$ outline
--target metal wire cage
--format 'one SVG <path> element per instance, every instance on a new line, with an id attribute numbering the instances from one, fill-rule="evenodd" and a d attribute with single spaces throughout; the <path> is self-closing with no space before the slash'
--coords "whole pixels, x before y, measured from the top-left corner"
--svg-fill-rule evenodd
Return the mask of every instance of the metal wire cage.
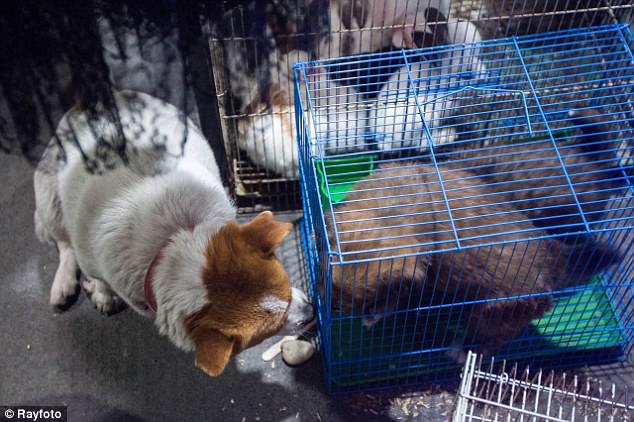
<path id="1" fill-rule="evenodd" d="M 630 97 L 634 80 L 633 39 L 628 25 L 607 25 L 462 44 L 307 62 L 296 65 L 295 109 L 304 215 L 304 238 L 313 298 L 317 305 L 327 384 L 334 392 L 444 378 L 464 360 L 464 350 L 473 349 L 502 358 L 556 366 L 576 365 L 623 358 L 631 351 L 634 332 L 632 293 L 634 199 L 631 181 L 633 121 Z M 374 67 L 373 78 L 360 82 L 349 75 Z"/>
<path id="2" fill-rule="evenodd" d="M 466 42 L 589 26 L 628 20 L 633 7 L 628 0 L 541 0 L 533 1 L 511 0 L 411 0 L 400 2 L 377 0 L 296 0 L 287 2 L 276 0 L 268 2 L 245 1 L 239 6 L 228 9 L 216 25 L 207 29 L 212 65 L 232 188 L 241 211 L 246 212 L 263 208 L 297 210 L 301 208 L 298 179 L 297 153 L 294 142 L 292 68 L 293 63 L 313 59 L 328 59 L 354 54 L 400 50 L 404 43 L 391 40 L 401 22 L 403 6 L 408 12 L 407 24 L 411 26 L 415 46 L 424 47 L 447 43 Z M 368 86 L 369 77 L 380 78 L 380 66 L 349 68 L 346 81 L 357 88 Z M 431 17 L 426 10 L 431 8 L 442 10 Z"/>
<path id="3" fill-rule="evenodd" d="M 581 380 L 576 376 L 569 376 L 565 373 L 556 374 L 552 371 L 532 370 L 527 367 L 519 369 L 517 364 L 497 363 L 493 360 L 486 361 L 482 356 L 469 352 L 462 374 L 462 378 L 452 419 L 453 422 L 481 421 L 542 421 L 565 422 L 581 420 L 586 421 L 630 421 L 634 415 L 634 403 L 627 390 L 619 391 L 615 384 L 606 384 L 588 379 Z"/>

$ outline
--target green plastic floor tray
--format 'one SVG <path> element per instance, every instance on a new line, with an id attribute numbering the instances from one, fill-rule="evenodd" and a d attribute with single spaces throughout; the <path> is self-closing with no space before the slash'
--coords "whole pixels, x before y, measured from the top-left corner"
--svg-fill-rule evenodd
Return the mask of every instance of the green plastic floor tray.
<path id="1" fill-rule="evenodd" d="M 383 319 L 371 329 L 364 328 L 360 318 L 346 318 L 334 312 L 330 342 L 333 348 L 332 376 L 335 383 L 343 387 L 447 371 L 462 368 L 444 353 L 455 338 L 462 338 L 464 333 L 460 312 L 448 307 L 416 315 L 405 313 Z M 625 343 L 625 338 L 601 280 L 596 277 L 584 290 L 571 294 L 558 296 L 554 308 L 540 319 L 533 322 L 522 335 L 510 342 L 495 355 L 499 358 L 514 359 L 533 358 L 566 353 L 617 347 Z M 378 155 L 373 154 L 346 158 L 320 160 L 315 162 L 322 205 L 326 209 L 343 201 L 347 193 L 359 180 L 373 173 Z M 548 139 L 546 134 L 512 140 L 509 144 Z M 558 141 L 572 136 L 570 130 L 560 130 L 552 133 Z M 427 349 L 441 350 L 436 352 L 420 353 Z M 444 336 L 444 342 L 432 341 Z"/>
<path id="2" fill-rule="evenodd" d="M 377 156 L 373 154 L 354 157 L 319 160 L 315 162 L 315 166 L 318 176 L 321 201 L 324 209 L 329 208 L 331 201 L 334 206 L 344 200 L 347 192 L 360 180 L 367 176 L 372 174 Z"/>
<path id="3" fill-rule="evenodd" d="M 383 319 L 371 329 L 364 328 L 360 318 L 342 319 L 333 321 L 331 343 L 333 347 L 333 381 L 343 387 L 442 372 L 462 367 L 445 355 L 445 348 L 450 346 L 453 340 L 464 335 L 459 308 L 443 308 L 415 315 L 411 313 Z M 584 290 L 558 297 L 553 308 L 539 320 L 535 320 L 519 337 L 510 342 L 495 355 L 499 358 L 512 359 L 535 358 L 560 354 L 617 347 L 623 344 L 626 340 L 602 283 L 596 277 Z M 422 349 L 440 349 L 440 352 L 420 353 Z M 387 337 L 387 333 L 397 333 Z M 444 342 L 437 341 L 444 338 Z"/>

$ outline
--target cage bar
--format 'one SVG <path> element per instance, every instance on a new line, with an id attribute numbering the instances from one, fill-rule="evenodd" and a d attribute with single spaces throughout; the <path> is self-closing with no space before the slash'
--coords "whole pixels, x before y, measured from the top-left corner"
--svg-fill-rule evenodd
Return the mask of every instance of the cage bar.
<path id="1" fill-rule="evenodd" d="M 458 393 L 458 397 L 452 418 L 452 422 L 481 421 L 527 421 L 531 420 L 561 422 L 569 422 L 579 420 L 588 421 L 629 421 L 634 413 L 634 403 L 627 390 L 619 391 L 615 384 L 604 385 L 599 381 L 587 378 L 583 381 L 576 375 L 571 376 L 563 372 L 545 372 L 541 369 L 534 370 L 505 362 L 499 363 L 487 359 L 470 351 L 466 360 Z"/>
<path id="2" fill-rule="evenodd" d="M 634 73 L 629 27 L 615 24 L 488 40 L 480 42 L 346 57 L 347 68 L 376 67 L 384 83 L 354 88 L 365 93 L 362 99 L 352 89 L 332 94 L 348 78 L 340 67 L 341 59 L 307 61 L 296 65 L 296 108 L 304 214 L 311 220 L 302 227 L 311 274 L 311 293 L 318 304 L 319 330 L 328 387 L 333 391 L 349 391 L 448 378 L 457 375 L 468 349 L 483 350 L 499 359 L 557 367 L 625 359 L 631 351 L 633 338 L 632 275 L 633 258 L 634 192 L 631 185 L 633 136 L 631 101 Z M 342 142 L 342 134 L 335 131 L 315 136 L 319 120 L 333 125 L 348 118 L 339 107 L 355 105 L 366 112 L 364 135 L 343 136 L 347 148 L 324 153 L 324 146 Z M 393 143 L 382 142 L 381 133 L 389 134 Z M 351 142 L 360 142 L 359 148 L 349 148 Z"/>
<path id="3" fill-rule="evenodd" d="M 361 64 L 345 56 L 378 52 L 369 47 L 388 38 L 398 25 L 389 23 L 397 18 L 384 11 L 385 22 L 368 21 L 368 13 L 379 3 L 375 0 L 297 0 L 293 2 L 271 2 L 254 8 L 249 2 L 227 9 L 218 23 L 205 29 L 213 56 L 212 66 L 223 125 L 223 135 L 230 165 L 233 192 L 242 213 L 264 208 L 297 210 L 301 208 L 297 165 L 284 165 L 297 160 L 294 154 L 294 137 L 289 129 L 294 123 L 292 68 L 293 63 L 316 59 L 342 58 L 332 63 L 339 68 L 339 87 L 335 88 L 343 95 L 350 86 L 363 96 L 383 81 L 389 67 L 399 67 L 398 59 L 378 53 Z M 407 2 L 413 16 L 423 17 L 427 8 L 439 4 L 446 16 L 440 16 L 435 20 L 418 18 L 413 28 L 420 35 L 418 47 L 450 43 L 455 44 L 548 32 L 588 26 L 630 21 L 634 6 L 628 0 L 574 1 L 543 0 L 527 2 L 520 0 L 499 1 L 489 0 L 412 0 Z M 362 97 L 348 103 L 362 106 L 360 110 L 340 110 L 349 119 L 339 119 L 338 123 L 353 122 L 364 107 L 369 107 Z M 383 48 L 399 54 L 401 45 L 387 45 Z M 272 104 L 268 101 L 273 96 L 282 101 Z M 450 39 L 443 39 L 442 32 L 445 27 Z M 329 128 L 328 124 L 322 122 L 321 128 Z M 444 138 L 451 139 L 451 134 L 444 133 Z M 438 133 L 434 139 L 442 140 Z"/>

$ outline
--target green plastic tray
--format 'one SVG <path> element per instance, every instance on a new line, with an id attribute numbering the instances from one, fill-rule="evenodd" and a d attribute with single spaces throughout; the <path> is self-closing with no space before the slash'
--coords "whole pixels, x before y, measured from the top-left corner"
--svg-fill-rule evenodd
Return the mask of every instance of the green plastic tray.
<path id="1" fill-rule="evenodd" d="M 319 160 L 315 162 L 315 166 L 318 176 L 321 201 L 325 209 L 329 208 L 331 203 L 334 205 L 344 200 L 347 192 L 360 180 L 372 173 L 377 155 L 371 154 L 354 157 Z"/>
<path id="2" fill-rule="evenodd" d="M 369 330 L 364 328 L 360 318 L 343 319 L 332 322 L 333 365 L 332 376 L 335 383 L 343 387 L 442 372 L 462 367 L 446 356 L 444 350 L 423 355 L 417 354 L 420 350 L 449 347 L 454 338 L 461 338 L 464 334 L 459 308 L 444 308 L 419 314 L 416 332 L 413 328 L 417 317 L 414 313 L 384 318 Z M 622 345 L 626 340 L 602 283 L 596 276 L 584 290 L 570 294 L 559 296 L 553 308 L 541 318 L 535 321 L 519 336 L 495 354 L 499 358 L 517 359 L 541 357 L 573 352 L 612 348 Z M 399 335 L 407 332 L 406 341 Z M 384 357 L 398 354 L 402 355 L 396 358 Z M 442 345 L 438 340 L 444 336 L 445 341 Z M 343 316 L 334 314 L 334 318 Z"/>
<path id="3" fill-rule="evenodd" d="M 447 371 L 462 368 L 445 355 L 444 351 L 431 353 L 427 356 L 428 363 L 415 361 L 420 350 L 449 347 L 452 339 L 464 337 L 463 323 L 460 319 L 460 311 L 443 308 L 417 317 L 411 313 L 385 318 L 369 330 L 364 328 L 360 318 L 347 318 L 334 312 L 332 325 L 333 365 L 332 375 L 335 383 L 343 387 Z M 620 346 L 626 341 L 600 278 L 596 277 L 584 290 L 571 294 L 559 296 L 552 310 L 530 325 L 525 332 L 498 352 L 496 357 L 518 359 L 553 355 L 576 351 L 604 349 Z M 350 158 L 318 160 L 315 164 L 318 177 L 321 200 L 325 209 L 344 200 L 347 192 L 360 180 L 373 172 L 378 155 L 364 155 Z M 546 134 L 511 140 L 512 144 L 549 138 Z M 552 132 L 555 139 L 560 140 L 571 136 L 569 129 Z M 433 339 L 438 337 L 445 332 L 446 344 L 432 343 Z M 411 334 L 404 344 L 399 334 L 405 331 Z M 425 333 L 424 326 L 431 327 L 436 332 Z M 380 358 L 401 353 L 401 358 Z M 367 358 L 371 358 L 372 374 L 369 370 Z M 387 375 L 375 375 L 380 371 Z"/>

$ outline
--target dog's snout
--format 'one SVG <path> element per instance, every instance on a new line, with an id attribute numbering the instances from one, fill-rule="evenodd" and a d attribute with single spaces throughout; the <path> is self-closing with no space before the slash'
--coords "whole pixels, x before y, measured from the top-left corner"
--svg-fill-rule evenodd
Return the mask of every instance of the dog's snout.
<path id="1" fill-rule="evenodd" d="M 314 309 L 313 305 L 309 302 L 307 296 L 300 290 L 296 288 L 292 288 L 292 292 L 291 313 L 293 313 L 293 307 L 295 307 L 295 312 L 301 321 L 305 323 L 311 321 L 314 317 Z"/>
<path id="2" fill-rule="evenodd" d="M 308 302 L 307 302 L 303 304 L 301 313 L 302 315 L 302 324 L 304 325 L 312 321 L 315 317 L 315 310 L 313 306 L 313 305 Z"/>
<path id="3" fill-rule="evenodd" d="M 307 325 L 315 318 L 314 308 L 313 307 L 304 293 L 300 289 L 293 288 L 291 301 L 285 325 L 278 334 L 291 335 L 298 335 L 302 333 Z"/>

